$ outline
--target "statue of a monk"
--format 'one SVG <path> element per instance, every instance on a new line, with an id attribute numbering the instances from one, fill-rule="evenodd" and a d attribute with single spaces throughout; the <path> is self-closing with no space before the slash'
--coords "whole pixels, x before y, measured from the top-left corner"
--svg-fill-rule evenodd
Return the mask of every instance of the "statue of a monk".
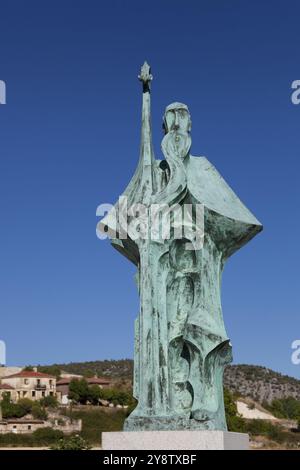
<path id="1" fill-rule="evenodd" d="M 188 108 L 185 104 L 174 102 L 166 108 L 163 121 L 164 136 L 162 142 L 163 161 L 156 160 L 153 153 L 150 116 L 150 82 L 152 78 L 149 66 L 145 62 L 139 77 L 143 84 L 143 102 L 141 148 L 140 159 L 136 172 L 122 196 L 126 198 L 127 210 L 125 215 L 120 201 L 101 222 L 99 227 L 110 234 L 114 246 L 137 266 L 136 279 L 140 296 L 140 311 L 135 324 L 134 390 L 138 405 L 125 422 L 125 430 L 160 430 L 197 429 L 226 430 L 223 394 L 223 369 L 232 359 L 231 345 L 224 326 L 221 305 L 221 278 L 225 261 L 236 251 L 262 230 L 262 226 L 235 194 L 210 162 L 204 157 L 191 156 L 191 120 Z M 160 230 L 164 231 L 164 219 L 156 217 L 159 234 L 152 230 L 153 221 L 150 216 L 153 207 L 163 207 L 174 213 L 169 217 L 170 227 L 167 237 L 162 236 Z M 192 207 L 188 218 L 175 218 L 179 208 Z M 143 222 L 136 224 L 133 217 L 145 207 Z M 197 207 L 202 208 L 203 224 L 199 222 L 194 212 Z M 117 225 L 115 218 L 122 213 Z"/>

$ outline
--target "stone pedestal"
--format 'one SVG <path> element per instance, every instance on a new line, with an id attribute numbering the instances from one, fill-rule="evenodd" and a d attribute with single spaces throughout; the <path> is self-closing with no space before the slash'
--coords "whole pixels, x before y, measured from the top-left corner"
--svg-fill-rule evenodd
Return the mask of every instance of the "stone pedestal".
<path id="1" fill-rule="evenodd" d="M 105 450 L 249 450 L 249 438 L 248 434 L 223 431 L 159 431 L 102 432 L 102 449 Z"/>

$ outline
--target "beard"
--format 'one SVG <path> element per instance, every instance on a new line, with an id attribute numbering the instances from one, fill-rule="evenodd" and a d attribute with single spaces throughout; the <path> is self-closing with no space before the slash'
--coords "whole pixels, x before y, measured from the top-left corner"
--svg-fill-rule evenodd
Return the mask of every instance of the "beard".
<path id="1" fill-rule="evenodd" d="M 181 130 L 171 130 L 164 137 L 161 144 L 162 150 L 169 167 L 169 177 L 166 188 L 160 193 L 157 201 L 162 201 L 172 204 L 176 203 L 183 198 L 186 192 L 187 184 L 186 169 L 185 171 L 184 159 L 189 153 L 191 145 L 191 138 L 189 133 Z"/>
<path id="2" fill-rule="evenodd" d="M 181 130 L 172 130 L 166 134 L 163 140 L 165 148 L 167 152 L 168 156 L 174 159 L 174 157 L 183 160 L 188 154 L 190 150 L 191 146 L 191 137 L 189 133 Z"/>

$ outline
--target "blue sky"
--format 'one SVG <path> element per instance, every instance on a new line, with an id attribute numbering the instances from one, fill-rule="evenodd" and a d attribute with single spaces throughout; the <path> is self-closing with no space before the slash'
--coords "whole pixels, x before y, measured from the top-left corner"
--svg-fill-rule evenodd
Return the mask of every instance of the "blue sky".
<path id="1" fill-rule="evenodd" d="M 299 239 L 300 107 L 291 103 L 291 82 L 299 78 L 300 6 L 296 1 L 157 1 L 148 3 L 136 1 L 12 1 L 1 4 L 0 54 L 0 79 L 7 83 L 7 104 L 0 107 L 0 338 L 7 342 L 7 363 L 12 364 L 49 363 L 129 357 L 133 356 L 133 323 L 138 311 L 138 299 L 133 278 L 135 268 L 106 242 L 96 239 L 96 206 L 103 202 L 114 202 L 130 180 L 137 163 L 139 153 L 141 90 L 137 77 L 141 65 L 146 58 L 151 65 L 154 78 L 152 87 L 153 129 L 156 157 L 160 157 L 161 126 L 164 107 L 174 100 L 188 103 L 192 116 L 192 154 L 206 156 L 217 168 L 246 205 L 264 225 L 264 232 L 229 260 L 224 272 L 222 298 L 225 321 L 233 346 L 235 362 L 263 365 L 300 378 L 300 366 L 291 364 L 291 341 L 300 338 L 299 259 Z"/>

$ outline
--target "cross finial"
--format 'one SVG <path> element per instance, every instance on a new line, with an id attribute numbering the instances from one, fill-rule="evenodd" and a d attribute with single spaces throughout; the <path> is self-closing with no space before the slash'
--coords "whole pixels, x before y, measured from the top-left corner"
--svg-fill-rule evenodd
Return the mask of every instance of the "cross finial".
<path id="1" fill-rule="evenodd" d="M 151 69 L 148 63 L 147 64 L 146 60 L 141 68 L 141 72 L 139 76 L 138 77 L 141 82 L 142 80 L 143 86 L 143 88 L 149 88 L 149 83 L 152 81 L 153 77 L 151 73 Z"/>

